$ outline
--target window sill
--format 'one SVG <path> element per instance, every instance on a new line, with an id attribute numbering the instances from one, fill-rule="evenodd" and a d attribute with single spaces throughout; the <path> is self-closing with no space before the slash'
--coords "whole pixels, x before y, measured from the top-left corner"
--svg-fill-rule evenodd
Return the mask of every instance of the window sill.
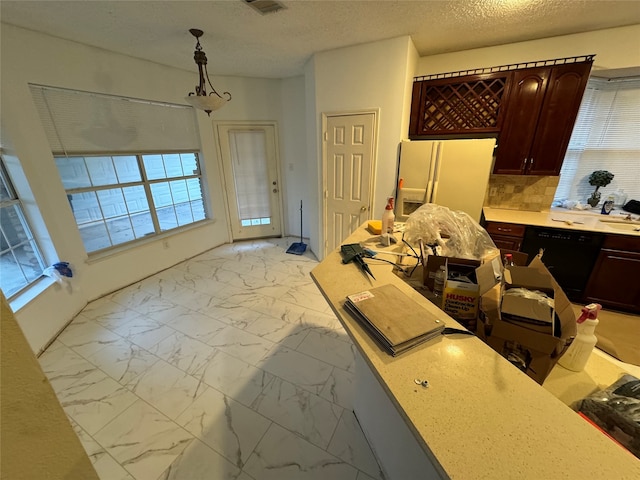
<path id="1" fill-rule="evenodd" d="M 33 300 L 50 287 L 55 284 L 55 281 L 49 277 L 43 276 L 32 284 L 32 285 L 10 299 L 9 302 L 11 308 L 14 313 L 16 313 L 27 305 Z"/>
<path id="2" fill-rule="evenodd" d="M 92 264 L 114 256 L 133 251 L 139 247 L 166 240 L 177 234 L 183 233 L 192 230 L 211 225 L 217 221 L 216 219 L 207 219 L 199 222 L 165 232 L 148 238 L 144 238 L 130 242 L 130 243 L 112 247 L 89 255 L 85 262 L 87 264 Z"/>

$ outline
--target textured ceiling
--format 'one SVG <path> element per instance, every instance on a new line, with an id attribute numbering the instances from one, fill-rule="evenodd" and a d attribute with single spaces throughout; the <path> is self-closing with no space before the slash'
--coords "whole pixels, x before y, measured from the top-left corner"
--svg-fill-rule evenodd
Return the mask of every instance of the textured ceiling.
<path id="1" fill-rule="evenodd" d="M 406 35 L 411 36 L 421 56 L 640 23 L 640 0 L 452 0 L 448 1 L 302 0 L 281 0 L 286 9 L 275 14 L 261 15 L 239 0 L 175 1 L 24 1 L 1 0 L 0 17 L 3 22 L 159 63 L 195 71 L 192 55 L 195 42 L 187 30 L 198 27 L 205 32 L 201 42 L 209 60 L 210 74 L 278 78 L 300 75 L 306 61 L 315 52 Z"/>

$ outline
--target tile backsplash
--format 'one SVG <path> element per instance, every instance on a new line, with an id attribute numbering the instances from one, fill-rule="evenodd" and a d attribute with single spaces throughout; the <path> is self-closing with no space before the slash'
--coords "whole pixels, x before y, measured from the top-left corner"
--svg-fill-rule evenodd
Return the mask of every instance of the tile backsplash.
<path id="1" fill-rule="evenodd" d="M 539 176 L 517 175 L 491 175 L 485 197 L 484 205 L 489 207 L 531 211 L 537 211 L 548 210 L 552 203 L 559 180 L 559 176 Z"/>

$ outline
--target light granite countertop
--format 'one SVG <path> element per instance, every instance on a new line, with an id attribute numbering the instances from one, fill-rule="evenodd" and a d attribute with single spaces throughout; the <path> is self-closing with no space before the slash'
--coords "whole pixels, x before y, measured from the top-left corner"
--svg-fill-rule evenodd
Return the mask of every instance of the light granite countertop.
<path id="1" fill-rule="evenodd" d="M 509 223 L 556 228 L 635 236 L 640 236 L 640 215 L 630 215 L 630 219 L 626 220 L 628 213 L 614 210 L 610 215 L 603 215 L 595 210 L 578 211 L 561 208 L 551 208 L 550 210 L 537 212 L 483 207 L 484 218 L 488 221 Z"/>
<path id="2" fill-rule="evenodd" d="M 422 449 L 435 457 L 452 479 L 550 479 L 599 478 L 640 479 L 640 462 L 590 425 L 566 405 L 587 393 L 595 385 L 605 386 L 616 381 L 623 370 L 593 355 L 584 372 L 574 374 L 557 365 L 548 379 L 548 386 L 542 387 L 477 338 L 457 335 L 439 337 L 395 358 L 385 353 L 365 330 L 348 314 L 343 305 L 346 295 L 360 292 L 377 286 L 392 283 L 451 327 L 462 328 L 458 323 L 435 306 L 393 273 L 390 264 L 370 261 L 370 267 L 377 280 L 366 277 L 352 264 L 343 265 L 338 250 L 332 252 L 312 271 L 311 275 L 375 376 L 404 420 Z M 362 242 L 378 251 L 377 238 L 361 227 L 343 243 Z M 429 380 L 429 388 L 418 387 L 414 382 L 416 378 Z"/>

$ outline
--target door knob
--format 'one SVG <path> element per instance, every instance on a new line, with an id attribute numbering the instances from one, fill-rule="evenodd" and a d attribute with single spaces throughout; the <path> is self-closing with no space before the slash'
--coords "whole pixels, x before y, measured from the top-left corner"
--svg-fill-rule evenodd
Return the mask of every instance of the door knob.
<path id="1" fill-rule="evenodd" d="M 364 212 L 365 210 L 366 212 L 367 208 L 366 206 L 362 206 L 360 209 L 360 211 Z"/>
<path id="2" fill-rule="evenodd" d="M 274 188 L 273 191 L 273 193 L 278 193 L 278 189 Z"/>
<path id="3" fill-rule="evenodd" d="M 276 183 L 278 182 L 274 181 L 272 183 L 274 186 L 278 184 Z"/>

